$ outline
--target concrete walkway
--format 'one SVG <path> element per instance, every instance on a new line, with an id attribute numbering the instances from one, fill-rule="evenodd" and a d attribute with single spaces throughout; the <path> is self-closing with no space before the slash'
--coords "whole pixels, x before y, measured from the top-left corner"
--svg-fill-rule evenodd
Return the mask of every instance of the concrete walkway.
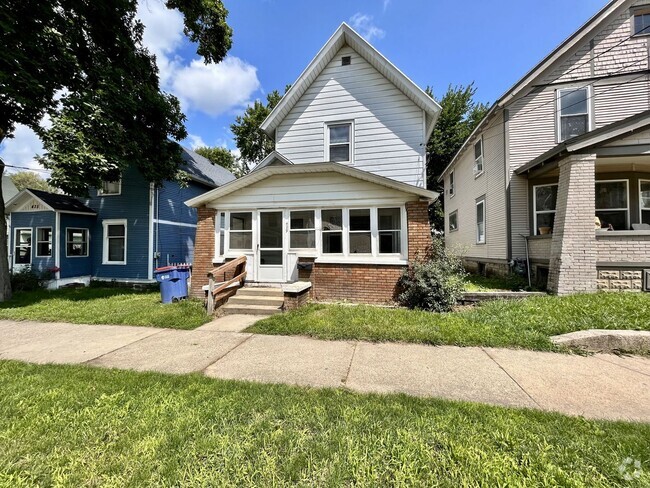
<path id="1" fill-rule="evenodd" d="M 442 347 L 403 344 L 316 340 L 303 337 L 263 336 L 222 330 L 226 328 L 242 328 L 249 318 L 232 321 L 220 320 L 191 331 L 139 327 L 0 321 L 0 359 L 12 359 L 36 363 L 83 364 L 100 367 L 180 373 L 201 372 L 208 377 L 320 387 L 341 387 L 360 392 L 394 393 L 472 401 L 505 406 L 526 407 L 594 418 L 631 420 L 650 422 L 650 359 L 609 355 L 580 356 L 506 349 Z"/>

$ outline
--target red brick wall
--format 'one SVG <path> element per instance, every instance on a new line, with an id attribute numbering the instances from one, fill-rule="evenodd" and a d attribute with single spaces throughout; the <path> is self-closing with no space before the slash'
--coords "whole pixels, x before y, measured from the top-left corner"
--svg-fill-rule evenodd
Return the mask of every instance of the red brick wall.
<path id="1" fill-rule="evenodd" d="M 190 295 L 197 298 L 204 298 L 204 293 L 202 287 L 208 284 L 207 273 L 213 269 L 213 264 L 215 244 L 215 216 L 216 210 L 211 208 L 201 207 L 198 210 L 193 267 L 192 281 Z"/>
<path id="2" fill-rule="evenodd" d="M 412 261 L 419 256 L 423 256 L 432 243 L 431 232 L 428 215 L 428 208 L 429 202 L 423 201 L 418 201 L 414 202 L 407 202 L 406 204 L 408 231 L 408 249 L 409 253 L 408 260 Z"/>
<path id="3" fill-rule="evenodd" d="M 395 298 L 397 282 L 404 267 L 399 265 L 334 264 L 316 263 L 311 276 L 313 288 L 313 299 L 325 301 L 332 300 L 348 300 L 354 302 L 373 303 L 380 304 L 392 302 Z"/>

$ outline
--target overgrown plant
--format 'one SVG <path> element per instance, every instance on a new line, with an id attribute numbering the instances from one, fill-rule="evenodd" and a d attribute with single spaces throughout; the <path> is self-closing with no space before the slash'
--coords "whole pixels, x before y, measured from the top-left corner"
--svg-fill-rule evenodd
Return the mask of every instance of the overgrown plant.
<path id="1" fill-rule="evenodd" d="M 11 274 L 11 284 L 12 290 L 16 292 L 27 291 L 34 291 L 45 287 L 48 281 L 54 278 L 54 274 L 51 270 L 41 271 L 35 270 L 29 267 L 27 267 Z"/>
<path id="2" fill-rule="evenodd" d="M 447 249 L 441 238 L 434 238 L 432 245 L 423 258 L 415 260 L 403 273 L 400 279 L 399 286 L 402 291 L 398 296 L 399 303 L 409 308 L 438 312 L 448 312 L 455 306 L 464 290 L 465 279 L 467 275 L 464 270 L 460 256 Z"/>

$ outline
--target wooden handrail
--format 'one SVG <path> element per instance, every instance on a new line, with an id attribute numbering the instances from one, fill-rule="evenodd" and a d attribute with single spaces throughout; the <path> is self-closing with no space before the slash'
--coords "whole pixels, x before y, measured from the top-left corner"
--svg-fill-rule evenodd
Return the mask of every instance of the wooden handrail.
<path id="1" fill-rule="evenodd" d="M 243 286 L 247 272 L 246 271 L 246 256 L 241 256 L 226 263 L 212 270 L 207 274 L 209 282 L 208 286 L 207 309 L 208 314 L 211 315 L 214 310 L 214 298 L 221 292 L 238 281 L 242 287 Z M 223 273 L 223 282 L 220 282 L 218 286 L 215 287 L 215 276 Z M 225 274 L 233 270 L 235 276 L 227 281 L 225 278 Z"/>

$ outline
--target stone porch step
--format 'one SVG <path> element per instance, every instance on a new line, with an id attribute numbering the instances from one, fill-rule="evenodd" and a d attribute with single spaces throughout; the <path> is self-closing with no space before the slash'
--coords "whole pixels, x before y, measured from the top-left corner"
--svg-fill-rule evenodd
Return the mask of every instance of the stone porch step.
<path id="1" fill-rule="evenodd" d="M 257 315 L 272 315 L 283 312 L 281 306 L 259 305 L 240 305 L 231 303 L 232 299 L 228 303 L 221 308 L 225 314 L 234 314 Z"/>
<path id="2" fill-rule="evenodd" d="M 244 296 L 267 297 L 285 297 L 282 289 L 278 287 L 277 288 L 267 287 L 253 287 L 245 286 L 237 291 L 237 296 Z"/>
<path id="3" fill-rule="evenodd" d="M 270 295 L 254 295 L 256 294 L 248 295 L 241 295 L 239 291 L 235 296 L 231 297 L 228 302 L 229 304 L 245 306 L 252 305 L 265 305 L 269 306 L 282 307 L 284 300 L 284 296 Z"/>

